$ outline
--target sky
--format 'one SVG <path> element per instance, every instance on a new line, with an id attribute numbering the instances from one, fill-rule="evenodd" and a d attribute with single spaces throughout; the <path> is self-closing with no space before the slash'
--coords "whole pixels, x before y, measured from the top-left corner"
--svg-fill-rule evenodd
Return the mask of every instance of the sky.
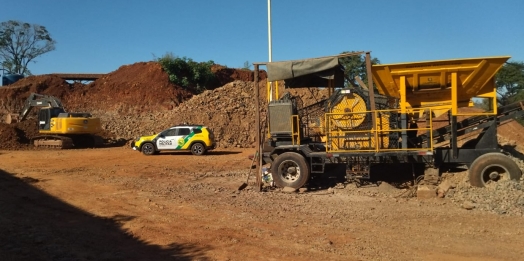
<path id="1" fill-rule="evenodd" d="M 141 62 L 151 61 L 168 53 L 202 62 L 211 61 L 232 68 L 242 68 L 248 63 L 269 61 L 268 0 L 46 0 L 0 0 L 0 22 L 14 20 L 45 26 L 56 43 L 56 49 L 37 58 L 35 63 L 30 63 L 28 67 L 33 74 L 64 73 L 107 73 L 117 70 L 120 66 Z M 511 56 L 513 61 L 524 61 L 524 0 L 292 0 L 271 0 L 271 61 L 282 61 L 333 55 L 346 51 L 371 51 L 371 57 L 380 59 L 381 64 L 493 56 Z"/>

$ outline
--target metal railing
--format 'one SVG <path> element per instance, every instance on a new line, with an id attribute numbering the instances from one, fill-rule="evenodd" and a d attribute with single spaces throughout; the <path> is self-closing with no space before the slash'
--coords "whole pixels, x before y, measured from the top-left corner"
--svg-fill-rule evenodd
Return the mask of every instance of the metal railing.
<path id="1" fill-rule="evenodd" d="M 393 110 L 382 110 L 358 112 L 351 112 L 340 114 L 329 113 L 325 114 L 324 125 L 324 133 L 326 136 L 326 147 L 328 152 L 380 152 L 403 151 L 433 151 L 433 139 L 432 135 L 433 123 L 433 117 L 430 109 L 411 109 L 406 113 L 407 117 L 405 128 L 402 128 L 401 113 L 399 109 Z M 407 147 L 400 147 L 402 139 L 408 139 L 416 136 L 421 133 L 427 133 L 428 138 L 423 148 L 414 144 Z M 373 115 L 376 120 L 373 126 Z"/>

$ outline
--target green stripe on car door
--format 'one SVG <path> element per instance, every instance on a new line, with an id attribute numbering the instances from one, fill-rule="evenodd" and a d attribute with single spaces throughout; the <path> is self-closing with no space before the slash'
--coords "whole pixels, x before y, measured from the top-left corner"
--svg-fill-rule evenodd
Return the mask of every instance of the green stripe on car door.
<path id="1" fill-rule="evenodd" d="M 176 148 L 177 149 L 181 149 L 187 142 L 189 140 L 193 137 L 195 133 L 194 132 L 193 130 L 189 135 L 185 136 L 183 140 L 183 141 L 182 145 L 179 140 L 178 145 Z M 200 127 L 199 127 L 195 129 L 200 129 Z"/>

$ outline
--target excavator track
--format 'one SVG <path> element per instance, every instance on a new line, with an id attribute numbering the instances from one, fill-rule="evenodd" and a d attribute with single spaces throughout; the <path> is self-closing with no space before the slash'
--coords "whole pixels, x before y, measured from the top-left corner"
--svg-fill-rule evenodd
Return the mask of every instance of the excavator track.
<path id="1" fill-rule="evenodd" d="M 48 135 L 43 135 L 37 136 L 32 138 L 32 143 L 34 147 L 43 148 L 57 149 L 90 148 L 103 147 L 103 140 L 100 136 L 92 135 L 85 134 L 85 135 Z"/>
<path id="2" fill-rule="evenodd" d="M 40 135 L 42 136 L 37 136 L 32 138 L 32 145 L 33 143 L 34 147 L 41 148 L 64 149 L 69 149 L 73 148 L 73 141 L 71 138 L 64 136 L 44 135 Z"/>

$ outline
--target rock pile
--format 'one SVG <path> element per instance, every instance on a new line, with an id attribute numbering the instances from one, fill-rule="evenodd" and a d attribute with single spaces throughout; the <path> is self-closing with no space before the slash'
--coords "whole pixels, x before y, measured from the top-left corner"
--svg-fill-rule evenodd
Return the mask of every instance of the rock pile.
<path id="1" fill-rule="evenodd" d="M 451 201 L 464 208 L 469 209 L 477 209 L 503 215 L 511 215 L 524 216 L 524 181 L 517 181 L 505 180 L 489 184 L 484 188 L 473 187 L 466 183 L 459 183 L 456 188 L 449 191 L 447 197 L 451 199 Z"/>
<path id="2" fill-rule="evenodd" d="M 476 209 L 502 215 L 509 215 L 524 216 L 524 176 L 519 180 L 503 180 L 496 182 L 490 182 L 484 188 L 474 187 L 469 184 L 468 173 L 466 171 L 452 175 L 443 174 L 443 178 L 452 184 L 452 188 L 447 193 L 445 197 L 450 199 L 452 202 L 461 207 L 469 210 Z M 524 162 L 518 158 L 510 156 L 517 164 L 522 169 L 524 169 Z"/>
<path id="3" fill-rule="evenodd" d="M 116 138 L 130 138 L 142 135 L 156 133 L 168 127 L 178 124 L 186 123 L 189 124 L 202 124 L 206 125 L 212 129 L 215 135 L 219 147 L 249 147 L 253 145 L 255 141 L 255 111 L 254 86 L 253 82 L 234 81 L 214 90 L 209 90 L 193 97 L 170 110 L 159 111 L 132 115 L 121 115 L 117 113 L 108 113 L 101 110 L 96 110 L 92 113 L 100 114 L 106 130 L 109 130 L 117 136 Z M 266 110 L 262 108 L 263 113 Z"/>

